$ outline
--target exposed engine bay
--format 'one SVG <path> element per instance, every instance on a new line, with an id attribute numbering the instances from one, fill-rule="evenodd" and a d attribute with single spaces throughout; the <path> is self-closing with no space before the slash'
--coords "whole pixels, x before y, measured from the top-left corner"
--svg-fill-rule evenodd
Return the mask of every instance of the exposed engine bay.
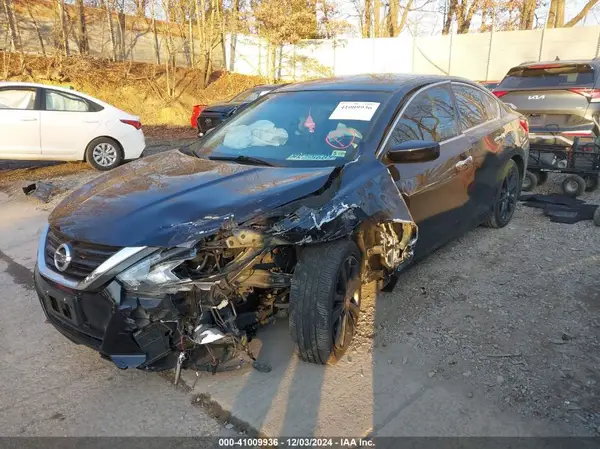
<path id="1" fill-rule="evenodd" d="M 135 339 L 148 354 L 142 365 L 149 369 L 171 368 L 175 360 L 176 367 L 215 372 L 222 370 L 237 369 L 256 360 L 248 345 L 259 328 L 272 322 L 277 315 L 285 316 L 289 306 L 290 289 L 297 260 L 297 248 L 277 236 L 266 236 L 252 229 L 236 229 L 229 231 L 223 231 L 191 248 L 178 248 L 162 252 L 144 274 L 145 278 L 164 276 L 171 279 L 159 290 L 142 282 L 135 287 L 125 272 L 121 279 L 130 283 L 127 296 L 121 307 Z M 383 279 L 409 258 L 414 238 L 412 225 L 404 223 L 384 223 L 356 234 L 367 255 L 362 272 L 370 273 L 370 280 Z"/>

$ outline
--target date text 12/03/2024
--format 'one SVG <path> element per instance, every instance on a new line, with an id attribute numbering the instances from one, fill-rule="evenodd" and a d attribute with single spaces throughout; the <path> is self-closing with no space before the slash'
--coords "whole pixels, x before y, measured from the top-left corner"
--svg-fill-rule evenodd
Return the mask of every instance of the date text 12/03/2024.
<path id="1" fill-rule="evenodd" d="M 374 441 L 370 439 L 354 438 L 301 438 L 297 437 L 289 438 L 254 438 L 244 437 L 234 438 L 219 438 L 219 448 L 234 447 L 247 447 L 251 448 L 264 447 L 303 447 L 307 448 L 328 447 L 354 448 L 363 447 L 374 447 Z"/>

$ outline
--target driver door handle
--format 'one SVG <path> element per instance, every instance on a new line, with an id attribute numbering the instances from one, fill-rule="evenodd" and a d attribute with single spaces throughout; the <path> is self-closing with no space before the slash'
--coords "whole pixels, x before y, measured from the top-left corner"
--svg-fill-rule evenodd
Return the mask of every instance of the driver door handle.
<path id="1" fill-rule="evenodd" d="M 28 118 L 22 118 L 19 120 L 24 121 L 37 121 L 37 118 L 30 117 Z"/>
<path id="2" fill-rule="evenodd" d="M 465 159 L 460 161 L 455 164 L 455 168 L 459 171 L 463 171 L 469 168 L 473 164 L 473 160 L 472 156 L 470 156 Z"/>

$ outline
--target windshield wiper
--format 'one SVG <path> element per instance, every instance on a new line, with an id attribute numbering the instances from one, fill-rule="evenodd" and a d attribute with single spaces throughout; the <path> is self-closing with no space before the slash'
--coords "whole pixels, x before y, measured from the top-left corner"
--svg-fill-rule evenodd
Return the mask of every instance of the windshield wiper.
<path id="1" fill-rule="evenodd" d="M 269 166 L 273 166 L 273 164 L 261 159 L 249 156 L 241 155 L 236 156 L 210 156 L 209 159 L 214 160 L 231 161 L 246 164 L 258 165 Z"/>

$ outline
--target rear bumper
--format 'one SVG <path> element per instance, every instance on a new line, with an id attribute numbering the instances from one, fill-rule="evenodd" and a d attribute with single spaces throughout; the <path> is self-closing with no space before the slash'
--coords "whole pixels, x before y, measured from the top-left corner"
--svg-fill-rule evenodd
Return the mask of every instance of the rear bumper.
<path id="1" fill-rule="evenodd" d="M 142 129 L 136 130 L 132 128 L 132 132 L 129 132 L 123 135 L 118 139 L 123 149 L 124 155 L 124 159 L 127 160 L 136 159 L 140 157 L 146 146 L 145 141 L 145 137 L 143 133 Z"/>

